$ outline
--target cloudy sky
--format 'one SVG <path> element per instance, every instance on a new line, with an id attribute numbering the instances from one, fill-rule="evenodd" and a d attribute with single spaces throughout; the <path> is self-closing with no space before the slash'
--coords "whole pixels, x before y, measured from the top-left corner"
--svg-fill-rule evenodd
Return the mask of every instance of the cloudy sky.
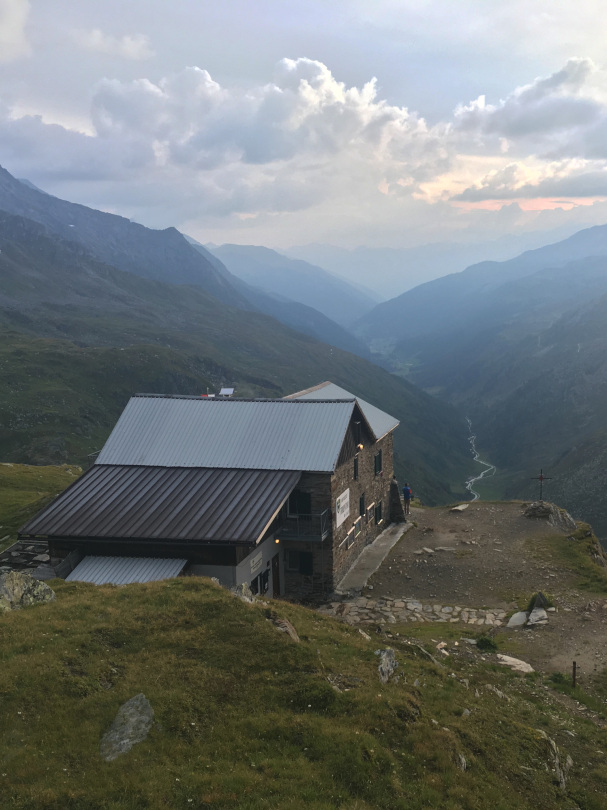
<path id="1" fill-rule="evenodd" d="M 604 4 L 594 0 L 263 0 L 80 0 L 0 0 L 0 165 L 58 196 L 128 216 L 154 228 L 175 225 L 202 241 L 251 243 L 279 247 L 318 241 L 337 245 L 414 246 L 428 242 L 485 240 L 517 232 L 607 223 L 607 57 Z"/>

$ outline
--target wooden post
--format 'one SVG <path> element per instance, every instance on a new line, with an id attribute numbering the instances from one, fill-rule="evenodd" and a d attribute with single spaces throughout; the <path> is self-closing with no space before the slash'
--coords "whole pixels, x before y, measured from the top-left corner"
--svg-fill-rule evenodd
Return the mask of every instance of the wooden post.
<path id="1" fill-rule="evenodd" d="M 576 687 L 576 683 L 577 667 L 576 661 L 573 661 L 572 672 L 572 684 L 574 688 Z"/>

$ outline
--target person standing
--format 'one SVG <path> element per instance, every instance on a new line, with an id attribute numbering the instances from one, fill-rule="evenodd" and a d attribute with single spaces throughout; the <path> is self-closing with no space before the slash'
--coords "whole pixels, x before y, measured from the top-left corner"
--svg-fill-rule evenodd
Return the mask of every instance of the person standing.
<path id="1" fill-rule="evenodd" d="M 404 509 L 405 515 L 410 515 L 410 506 L 412 495 L 412 491 L 408 483 L 406 481 L 403 487 L 403 491 Z"/>

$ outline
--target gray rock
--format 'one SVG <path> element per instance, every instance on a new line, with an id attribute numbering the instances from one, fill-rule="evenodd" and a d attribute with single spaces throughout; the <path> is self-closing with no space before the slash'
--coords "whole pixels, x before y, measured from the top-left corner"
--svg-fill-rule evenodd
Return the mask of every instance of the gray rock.
<path id="1" fill-rule="evenodd" d="M 55 599 L 55 593 L 48 585 L 35 579 L 28 574 L 15 571 L 10 571 L 0 576 L 0 613 L 22 608 L 27 606 L 49 602 Z"/>
<path id="2" fill-rule="evenodd" d="M 533 519 L 546 520 L 550 525 L 568 532 L 577 531 L 577 525 L 569 513 L 565 510 L 560 508 L 549 502 L 539 501 L 531 504 L 524 510 L 523 515 L 528 518 Z"/>
<path id="3" fill-rule="evenodd" d="M 498 663 L 507 666 L 513 670 L 524 673 L 531 673 L 535 671 L 528 663 L 513 657 L 498 653 L 497 655 Z"/>
<path id="4" fill-rule="evenodd" d="M 254 602 L 255 598 L 250 589 L 249 585 L 247 583 L 243 583 L 230 589 L 233 594 L 243 601 L 250 603 Z"/>
<path id="5" fill-rule="evenodd" d="M 380 657 L 380 662 L 378 666 L 379 675 L 381 683 L 386 684 L 398 666 L 395 656 L 395 652 L 391 647 L 384 650 L 376 650 L 374 653 Z"/>
<path id="6" fill-rule="evenodd" d="M 529 615 L 527 623 L 528 626 L 532 626 L 541 623 L 546 623 L 548 619 L 548 615 L 545 609 L 541 607 L 536 607 Z"/>
<path id="7" fill-rule="evenodd" d="M 130 750 L 133 746 L 146 738 L 151 728 L 154 716 L 154 712 L 149 702 L 142 693 L 133 697 L 121 706 L 109 730 L 102 738 L 100 744 L 100 753 L 104 760 L 109 762 Z"/>
<path id="8" fill-rule="evenodd" d="M 511 616 L 507 624 L 507 628 L 514 628 L 523 627 L 527 622 L 528 616 L 527 612 L 523 611 L 519 611 Z"/>

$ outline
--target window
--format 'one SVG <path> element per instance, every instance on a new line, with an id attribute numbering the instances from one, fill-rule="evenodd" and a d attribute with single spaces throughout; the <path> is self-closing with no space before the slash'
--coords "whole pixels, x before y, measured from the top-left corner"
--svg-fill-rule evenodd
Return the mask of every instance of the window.
<path id="1" fill-rule="evenodd" d="M 295 489 L 289 497 L 288 504 L 288 515 L 311 515 L 311 494 L 297 489 Z"/>
<path id="2" fill-rule="evenodd" d="M 301 574 L 308 575 L 313 575 L 313 556 L 312 552 L 305 552 L 301 551 L 303 552 L 299 552 L 299 570 Z"/>
<path id="3" fill-rule="evenodd" d="M 360 496 L 359 501 L 359 514 L 361 517 L 365 515 L 365 493 L 364 493 Z"/>
<path id="4" fill-rule="evenodd" d="M 375 510 L 375 502 L 372 503 L 368 505 L 366 512 L 366 518 L 367 524 L 372 524 L 370 523 L 374 520 Z"/>
<path id="5" fill-rule="evenodd" d="M 374 471 L 375 475 L 379 475 L 383 473 L 383 454 L 381 448 L 377 453 L 374 458 Z"/>
<path id="6" fill-rule="evenodd" d="M 299 571 L 299 551 L 290 549 L 285 549 L 285 563 L 287 571 Z"/>
<path id="7" fill-rule="evenodd" d="M 354 526 L 354 536 L 357 537 L 361 534 L 362 530 L 362 518 L 359 518 L 355 521 Z"/>
<path id="8" fill-rule="evenodd" d="M 382 500 L 375 505 L 375 521 L 376 525 L 380 525 L 383 521 L 382 512 Z"/>
<path id="9" fill-rule="evenodd" d="M 294 572 L 306 575 L 313 575 L 313 554 L 314 553 L 290 549 L 285 549 L 285 562 L 286 570 L 290 572 Z"/>
<path id="10" fill-rule="evenodd" d="M 358 455 L 354 455 L 353 466 L 353 476 L 354 480 L 358 480 L 359 476 L 359 462 Z"/>

